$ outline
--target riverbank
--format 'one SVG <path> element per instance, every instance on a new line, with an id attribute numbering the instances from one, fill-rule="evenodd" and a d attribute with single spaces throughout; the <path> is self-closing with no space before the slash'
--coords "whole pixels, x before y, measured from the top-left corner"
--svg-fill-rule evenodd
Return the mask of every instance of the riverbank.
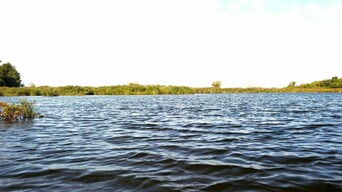
<path id="1" fill-rule="evenodd" d="M 268 88 L 252 87 L 250 88 L 221 88 L 217 89 L 213 88 L 196 88 L 195 91 L 197 93 L 342 93 L 342 88 L 308 88 L 296 87 L 276 88 Z"/>
<path id="2" fill-rule="evenodd" d="M 131 84 L 127 85 L 105 86 L 98 87 L 80 86 L 70 86 L 52 87 L 48 86 L 36 87 L 24 87 L 14 88 L 4 87 L 0 87 L 0 96 L 71 96 L 94 95 L 151 95 L 174 94 L 194 94 L 195 90 L 192 88 L 184 86 L 175 86 L 153 85 L 148 85 Z"/>
<path id="3" fill-rule="evenodd" d="M 331 93 L 342 93 L 342 88 L 305 88 L 297 86 L 292 87 L 280 88 L 261 88 L 257 87 L 245 88 L 215 88 L 211 87 L 201 88 L 193 88 L 185 86 L 175 86 L 153 85 L 148 85 L 130 84 L 128 85 L 106 86 L 97 87 L 81 86 L 71 86 L 51 87 L 47 86 L 35 87 L 24 87 L 14 88 L 4 87 L 0 87 L 0 96 L 71 96 L 94 95 L 159 95 L 168 94 L 172 95 L 181 94 L 189 94 L 212 93 L 320 93 L 324 92 Z"/>

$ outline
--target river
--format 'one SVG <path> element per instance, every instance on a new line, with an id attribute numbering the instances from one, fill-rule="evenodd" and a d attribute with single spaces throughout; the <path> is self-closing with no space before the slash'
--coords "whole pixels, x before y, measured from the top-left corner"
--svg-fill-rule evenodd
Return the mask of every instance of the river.
<path id="1" fill-rule="evenodd" d="M 285 94 L 205 94 L 183 95 L 135 96 L 26 97 L 35 103 L 36 110 L 46 117 L 23 122 L 9 123 L 0 120 L 0 191 L 183 191 L 187 192 L 208 191 L 342 191 L 342 94 L 318 93 Z M 24 97 L 0 97 L 0 101 L 19 102 Z"/>

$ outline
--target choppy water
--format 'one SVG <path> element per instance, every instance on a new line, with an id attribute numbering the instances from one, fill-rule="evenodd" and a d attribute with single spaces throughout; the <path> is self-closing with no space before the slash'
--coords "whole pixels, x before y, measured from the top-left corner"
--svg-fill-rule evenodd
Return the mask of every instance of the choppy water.
<path id="1" fill-rule="evenodd" d="M 342 94 L 218 94 L 212 95 L 132 96 L 41 97 L 29 97 L 29 101 L 35 101 L 37 109 L 45 118 L 10 125 L 0 120 L 0 191 L 195 191 L 342 191 Z M 2 101 L 19 101 L 21 97 L 0 97 Z"/>

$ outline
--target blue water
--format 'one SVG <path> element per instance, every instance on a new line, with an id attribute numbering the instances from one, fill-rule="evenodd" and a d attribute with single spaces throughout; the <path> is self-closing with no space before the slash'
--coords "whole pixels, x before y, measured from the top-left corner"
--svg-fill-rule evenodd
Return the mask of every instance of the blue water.
<path id="1" fill-rule="evenodd" d="M 71 97 L 28 97 L 29 102 L 34 100 L 37 112 L 46 115 L 42 119 L 13 123 L 0 122 L 0 191 L 190 191 L 342 191 L 342 94 L 231 94 L 140 96 L 93 96 Z M 24 97 L 0 97 L 0 101 L 17 102 Z"/>

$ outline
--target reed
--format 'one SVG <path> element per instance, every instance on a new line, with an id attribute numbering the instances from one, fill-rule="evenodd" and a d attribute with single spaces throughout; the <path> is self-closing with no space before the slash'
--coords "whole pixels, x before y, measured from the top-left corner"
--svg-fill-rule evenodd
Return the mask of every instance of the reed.
<path id="1" fill-rule="evenodd" d="M 128 85 L 105 86 L 97 87 L 70 86 L 52 87 L 47 86 L 35 87 L 0 87 L 0 96 L 57 96 L 61 95 L 66 96 L 71 96 L 94 95 L 150 95 L 173 94 L 191 94 L 195 93 L 193 88 L 185 86 L 175 86 L 153 85 L 148 85 L 130 84 Z"/>
<path id="2" fill-rule="evenodd" d="M 334 79 L 326 82 L 331 82 L 335 83 L 334 86 L 326 87 L 310 85 L 304 85 L 296 86 L 294 85 L 282 88 L 264 88 L 260 87 L 238 88 L 205 87 L 201 88 L 193 88 L 186 86 L 176 86 L 154 85 L 145 85 L 135 84 L 108 86 L 93 87 L 87 86 L 71 86 L 51 87 L 47 86 L 35 87 L 0 87 L 0 96 L 71 96 L 94 95 L 161 95 L 165 94 L 170 95 L 180 94 L 223 93 L 310 93 L 331 92 L 342 93 L 342 85 L 335 84 L 338 80 Z"/>
<path id="3" fill-rule="evenodd" d="M 31 119 L 35 118 L 36 114 L 34 111 L 34 105 L 33 103 L 26 100 L 22 100 L 19 104 L 12 104 L 4 102 L 0 102 L 0 117 L 5 120 L 8 121 L 20 121 L 26 119 Z"/>

